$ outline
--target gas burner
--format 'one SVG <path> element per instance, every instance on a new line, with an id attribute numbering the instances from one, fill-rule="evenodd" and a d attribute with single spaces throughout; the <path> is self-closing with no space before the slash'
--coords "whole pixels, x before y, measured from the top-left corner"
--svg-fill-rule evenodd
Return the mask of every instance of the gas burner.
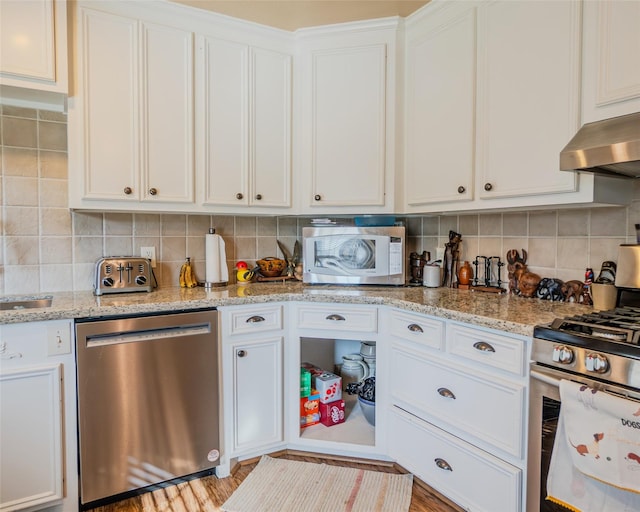
<path id="1" fill-rule="evenodd" d="M 621 332 L 616 332 L 606 331 L 595 328 L 591 330 L 591 335 L 600 338 L 608 339 L 622 342 L 626 341 L 627 337 L 627 333 Z"/>

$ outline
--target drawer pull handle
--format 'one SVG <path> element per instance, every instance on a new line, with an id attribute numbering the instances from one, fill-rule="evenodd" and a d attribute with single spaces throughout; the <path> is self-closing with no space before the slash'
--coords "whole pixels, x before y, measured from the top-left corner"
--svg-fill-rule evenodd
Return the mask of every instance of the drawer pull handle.
<path id="1" fill-rule="evenodd" d="M 246 323 L 253 323 L 264 322 L 265 320 L 265 318 L 261 316 L 257 315 L 255 315 L 248 318 L 247 317 Z"/>
<path id="2" fill-rule="evenodd" d="M 473 344 L 474 348 L 480 351 L 487 352 L 495 352 L 495 351 L 494 347 L 490 344 L 485 342 L 477 342 Z"/>
<path id="3" fill-rule="evenodd" d="M 416 324 L 411 324 L 407 327 L 409 331 L 414 332 L 420 332 L 420 333 L 424 332 L 420 325 Z"/>
<path id="4" fill-rule="evenodd" d="M 447 398 L 456 399 L 456 397 L 453 392 L 452 393 L 449 389 L 442 387 L 438 388 L 437 392 L 443 397 Z"/>
<path id="5" fill-rule="evenodd" d="M 342 315 L 336 314 L 331 314 L 326 317 L 327 320 L 336 321 L 345 321 L 346 319 Z"/>
<path id="6" fill-rule="evenodd" d="M 237 352 L 237 356 L 241 358 L 245 357 L 247 355 L 247 351 L 243 350 L 238 350 Z"/>
<path id="7" fill-rule="evenodd" d="M 441 458 L 436 458 L 434 460 L 436 464 L 440 469 L 448 471 L 453 471 L 453 470 L 449 463 L 445 460 Z"/>

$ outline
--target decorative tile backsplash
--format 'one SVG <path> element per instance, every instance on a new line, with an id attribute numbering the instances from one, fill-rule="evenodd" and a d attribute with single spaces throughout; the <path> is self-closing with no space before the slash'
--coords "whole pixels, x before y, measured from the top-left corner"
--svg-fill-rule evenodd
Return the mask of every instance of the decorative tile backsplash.
<path id="1" fill-rule="evenodd" d="M 67 162 L 66 115 L 58 113 L 5 106 L 1 106 L 0 125 L 1 206 L 0 213 L 0 294 L 26 294 L 47 292 L 92 290 L 95 263 L 101 256 L 138 255 L 142 246 L 156 246 L 158 265 L 155 271 L 160 286 L 177 286 L 179 269 L 186 256 L 192 257 L 198 277 L 204 277 L 204 236 L 212 226 L 226 241 L 228 263 L 231 271 L 237 260 L 246 260 L 251 263 L 262 257 L 279 255 L 276 239 L 291 249 L 310 219 L 303 217 L 275 217 L 88 212 L 70 212 L 67 206 Z M 616 260 L 618 244 L 636 242 L 634 223 L 640 222 L 640 193 L 635 182 L 629 183 L 636 188 L 636 200 L 630 207 L 621 207 L 447 215 L 428 215 L 403 218 L 408 230 L 408 252 L 428 250 L 435 259 L 436 247 L 444 247 L 451 229 L 462 234 L 461 258 L 472 261 L 477 255 L 504 257 L 509 249 L 527 250 L 530 269 L 545 277 L 582 280 L 587 265 L 597 273 L 603 260 Z"/>

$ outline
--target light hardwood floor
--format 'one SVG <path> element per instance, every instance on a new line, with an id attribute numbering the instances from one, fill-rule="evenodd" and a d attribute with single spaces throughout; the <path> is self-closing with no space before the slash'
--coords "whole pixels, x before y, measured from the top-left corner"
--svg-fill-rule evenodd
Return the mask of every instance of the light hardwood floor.
<path id="1" fill-rule="evenodd" d="M 221 506 L 235 490 L 256 465 L 259 459 L 242 462 L 230 477 L 221 479 L 211 476 L 182 483 L 108 505 L 92 509 L 92 512 L 218 512 Z M 410 512 L 463 512 L 463 510 L 421 482 L 414 480 Z M 392 464 L 363 462 L 352 459 L 338 459 L 286 451 L 277 453 L 269 456 L 318 463 L 322 463 L 394 473 L 403 473 L 401 469 Z"/>

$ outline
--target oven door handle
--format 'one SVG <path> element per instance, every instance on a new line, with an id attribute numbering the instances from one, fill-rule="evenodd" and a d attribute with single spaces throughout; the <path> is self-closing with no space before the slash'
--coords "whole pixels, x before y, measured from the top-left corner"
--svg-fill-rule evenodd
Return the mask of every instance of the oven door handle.
<path id="1" fill-rule="evenodd" d="M 548 368 L 541 368 L 539 365 L 533 364 L 530 370 L 530 375 L 532 382 L 533 380 L 547 384 L 559 390 L 560 381 L 564 379 L 584 384 L 590 387 L 622 397 L 633 401 L 640 402 L 640 393 L 621 387 L 611 384 L 607 384 L 593 380 L 585 376 L 571 375 L 564 372 Z"/>
<path id="2" fill-rule="evenodd" d="M 549 370 L 542 371 L 533 367 L 530 372 L 531 378 L 545 383 L 557 388 L 559 388 L 561 379 L 554 374 L 557 372 L 547 371 Z"/>

